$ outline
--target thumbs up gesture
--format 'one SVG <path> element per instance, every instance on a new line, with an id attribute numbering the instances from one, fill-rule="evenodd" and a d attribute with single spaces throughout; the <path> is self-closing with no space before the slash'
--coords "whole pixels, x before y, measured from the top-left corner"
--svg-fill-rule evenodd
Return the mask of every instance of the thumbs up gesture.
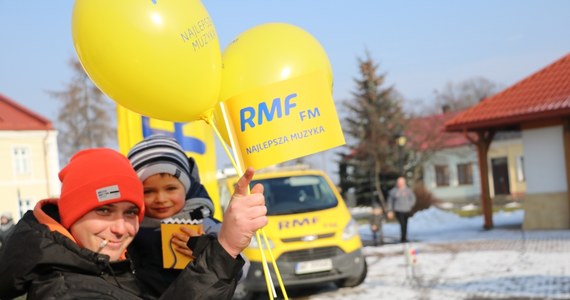
<path id="1" fill-rule="evenodd" d="M 245 171 L 244 175 L 240 178 L 235 186 L 235 190 L 231 200 L 224 214 L 224 219 L 218 237 L 218 241 L 227 252 L 235 258 L 247 247 L 256 231 L 267 224 L 267 210 L 263 193 L 263 185 L 259 184 L 255 185 L 249 193 L 249 186 L 255 171 L 250 167 Z"/>

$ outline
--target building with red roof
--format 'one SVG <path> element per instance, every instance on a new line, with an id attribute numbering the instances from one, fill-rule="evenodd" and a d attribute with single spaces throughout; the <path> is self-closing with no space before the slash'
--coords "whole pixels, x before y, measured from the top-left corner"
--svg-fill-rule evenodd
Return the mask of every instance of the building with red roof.
<path id="1" fill-rule="evenodd" d="M 28 209 L 32 209 L 36 202 L 42 199 L 59 195 L 60 183 L 57 176 L 59 169 L 59 159 L 57 141 L 57 132 L 50 121 L 4 95 L 0 93 L 0 167 L 0 193 L 2 197 L 0 201 L 0 211 L 9 212 L 16 222 Z"/>
<path id="2" fill-rule="evenodd" d="M 445 125 L 447 132 L 463 132 L 477 147 L 479 160 L 487 162 L 488 149 L 496 132 L 516 130 L 521 132 L 524 155 L 524 166 L 527 189 L 524 201 L 525 217 L 523 229 L 570 229 L 570 195 L 568 191 L 570 184 L 570 52 L 549 65 L 493 96 L 486 99 L 448 121 Z M 492 228 L 491 198 L 489 191 L 489 182 L 484 182 L 485 176 L 481 176 L 482 201 L 485 212 L 485 228 Z M 480 173 L 488 173 L 488 164 L 479 164 Z"/>
<path id="3" fill-rule="evenodd" d="M 410 119 L 405 135 L 408 137 L 408 146 L 418 153 L 418 159 L 422 166 L 423 174 L 423 183 L 437 199 L 444 201 L 440 204 L 447 208 L 477 209 L 476 205 L 481 196 L 480 179 L 479 175 L 477 150 L 463 133 L 445 131 L 445 123 L 463 112 L 444 109 L 442 113 Z M 515 176 L 511 179 L 512 185 L 496 184 L 491 191 L 491 195 L 501 200 L 500 204 L 518 200 L 525 192 L 526 188 L 519 159 L 522 155 L 522 144 L 520 135 L 517 131 L 495 135 L 495 141 L 489 149 L 489 157 L 494 166 L 493 170 L 487 175 L 493 184 L 493 178 L 509 181 L 509 173 Z"/>

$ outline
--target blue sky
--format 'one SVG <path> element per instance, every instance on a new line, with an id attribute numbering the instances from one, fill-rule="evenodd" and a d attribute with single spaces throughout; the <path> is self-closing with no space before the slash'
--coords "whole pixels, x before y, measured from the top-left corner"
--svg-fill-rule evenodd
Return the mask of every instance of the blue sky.
<path id="1" fill-rule="evenodd" d="M 408 99 L 428 104 L 433 98 L 435 89 L 443 89 L 447 82 L 456 82 L 475 77 L 483 77 L 507 87 L 570 52 L 570 0 L 490 0 L 468 1 L 437 0 L 425 1 L 383 1 L 377 0 L 345 1 L 336 0 L 240 1 L 202 0 L 216 28 L 222 50 L 240 33 L 254 26 L 268 22 L 284 22 L 299 26 L 309 32 L 321 43 L 328 55 L 333 69 L 334 85 L 333 96 L 337 102 L 347 99 L 354 88 L 353 78 L 358 75 L 357 57 L 363 57 L 366 49 L 380 65 L 380 72 L 387 72 L 387 82 L 395 87 Z M 75 55 L 71 35 L 71 18 L 73 1 L 67 0 L 48 1 L 14 0 L 0 0 L 0 93 L 55 121 L 59 103 L 46 94 L 46 90 L 63 90 L 72 75 L 67 62 Z"/>
<path id="2" fill-rule="evenodd" d="M 368 0 L 356 1 L 322 0 L 302 1 L 298 0 L 278 1 L 226 1 L 204 0 L 203 3 L 215 24 L 222 51 L 233 38 L 251 27 L 268 22 L 284 22 L 296 25 L 311 33 L 324 47 L 332 64 L 334 80 L 334 98 L 338 101 L 349 98 L 354 85 L 353 78 L 358 75 L 357 57 L 363 57 L 366 49 L 380 65 L 381 72 L 387 72 L 387 82 L 393 84 L 406 98 L 430 103 L 434 90 L 443 88 L 447 82 L 456 82 L 481 75 L 506 87 L 564 55 L 570 51 L 570 17 L 570 1 L 562 0 L 504 0 L 458 1 L 444 0 L 422 1 L 388 1 Z M 70 24 L 73 2 L 69 0 L 48 1 L 12 0 L 0 0 L 0 92 L 51 119 L 55 119 L 59 103 L 47 95 L 44 91 L 63 89 L 72 74 L 66 62 L 75 55 L 72 42 Z"/>

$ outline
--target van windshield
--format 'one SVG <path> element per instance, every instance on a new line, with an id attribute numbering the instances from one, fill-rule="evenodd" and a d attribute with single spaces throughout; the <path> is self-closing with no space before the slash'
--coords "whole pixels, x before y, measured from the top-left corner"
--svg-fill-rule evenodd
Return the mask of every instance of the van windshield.
<path id="1" fill-rule="evenodd" d="M 327 181 L 322 176 L 308 175 L 306 176 L 300 176 L 286 177 L 258 180 L 251 181 L 252 186 L 260 182 L 264 187 L 264 194 L 268 211 L 267 215 L 279 215 L 315 211 L 337 206 L 337 200 Z"/>

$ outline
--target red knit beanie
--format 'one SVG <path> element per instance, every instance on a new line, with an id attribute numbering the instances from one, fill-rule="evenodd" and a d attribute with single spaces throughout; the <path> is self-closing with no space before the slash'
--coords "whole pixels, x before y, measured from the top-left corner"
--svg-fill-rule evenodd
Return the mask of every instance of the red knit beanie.
<path id="1" fill-rule="evenodd" d="M 77 152 L 71 159 L 68 165 L 60 171 L 59 178 L 62 183 L 61 195 L 58 204 L 61 222 L 64 227 L 68 228 L 80 218 L 90 211 L 99 206 L 124 201 L 133 202 L 139 209 L 139 223 L 144 218 L 144 199 L 143 186 L 127 158 L 114 150 L 105 148 L 95 148 Z"/>

